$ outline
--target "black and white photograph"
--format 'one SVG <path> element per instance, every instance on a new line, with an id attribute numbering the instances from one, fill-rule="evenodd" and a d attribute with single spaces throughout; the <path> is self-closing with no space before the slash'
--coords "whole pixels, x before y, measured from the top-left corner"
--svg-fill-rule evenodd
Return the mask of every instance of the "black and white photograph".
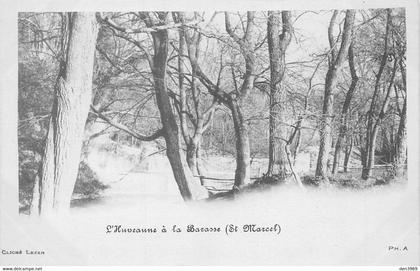
<path id="1" fill-rule="evenodd" d="M 415 1 L 361 1 L 357 4 L 344 1 L 320 3 L 299 0 L 300 5 L 281 1 L 247 1 L 228 4 L 222 1 L 193 3 L 189 1 L 142 3 L 82 6 L 84 1 L 60 5 L 45 1 L 39 6 L 26 0 L 9 10 L 1 29 L 7 38 L 1 44 L 2 63 L 1 159 L 0 266 L 112 265 L 163 265 L 394 266 L 415 270 L 419 264 L 419 83 L 419 18 L 419 3 Z"/>

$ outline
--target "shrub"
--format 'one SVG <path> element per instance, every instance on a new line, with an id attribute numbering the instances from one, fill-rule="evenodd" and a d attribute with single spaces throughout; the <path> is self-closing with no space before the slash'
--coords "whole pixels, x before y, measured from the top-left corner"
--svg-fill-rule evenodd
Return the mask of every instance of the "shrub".
<path id="1" fill-rule="evenodd" d="M 98 179 L 97 175 L 93 171 L 86 163 L 82 161 L 79 166 L 79 170 L 78 175 L 74 189 L 73 194 L 73 198 L 80 199 L 93 199 L 99 197 L 102 191 L 108 188 L 108 186 L 101 183 Z M 21 163 L 19 174 L 19 199 L 20 211 L 24 212 L 28 211 L 31 202 L 35 176 L 36 176 L 38 170 L 34 170 L 39 167 L 39 161 L 35 161 L 25 161 L 25 163 Z"/>
<path id="2" fill-rule="evenodd" d="M 78 175 L 74 189 L 73 193 L 73 197 L 92 198 L 98 197 L 102 191 L 108 188 L 110 186 L 105 185 L 99 181 L 97 176 L 95 172 L 83 161 L 79 164 L 79 170 Z"/>

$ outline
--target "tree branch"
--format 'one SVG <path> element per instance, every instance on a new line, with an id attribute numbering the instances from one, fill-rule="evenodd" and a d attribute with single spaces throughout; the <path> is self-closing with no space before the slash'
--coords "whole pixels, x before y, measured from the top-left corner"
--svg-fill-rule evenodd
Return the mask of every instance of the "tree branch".
<path id="1" fill-rule="evenodd" d="M 177 28 L 183 25 L 183 23 L 171 23 L 163 25 L 154 26 L 148 27 L 144 27 L 132 29 L 124 27 L 120 25 L 119 25 L 110 18 L 108 17 L 103 18 L 102 15 L 99 20 L 108 26 L 113 28 L 121 32 L 128 34 L 146 33 L 150 33 L 173 28 Z M 188 26 L 192 26 L 196 25 L 201 22 L 203 21 L 201 20 L 193 20 L 187 23 Z"/>
<path id="2" fill-rule="evenodd" d="M 108 123 L 112 126 L 127 133 L 132 136 L 139 140 L 144 141 L 151 141 L 155 140 L 163 135 L 164 132 L 163 129 L 160 129 L 151 135 L 149 136 L 142 135 L 137 132 L 132 130 L 125 125 L 117 122 L 111 119 L 104 115 L 99 111 L 92 105 L 90 107 L 93 113 L 94 113 L 100 118 Z"/>

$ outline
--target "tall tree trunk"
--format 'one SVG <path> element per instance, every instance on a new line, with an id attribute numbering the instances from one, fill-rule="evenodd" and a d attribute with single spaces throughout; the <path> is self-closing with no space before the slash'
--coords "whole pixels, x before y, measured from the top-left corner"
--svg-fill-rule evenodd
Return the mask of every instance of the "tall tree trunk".
<path id="1" fill-rule="evenodd" d="M 302 133 L 301 129 L 299 128 L 299 131 L 297 133 L 293 149 L 292 150 L 293 165 L 296 165 L 297 157 L 300 150 L 301 141 Z M 299 127 L 300 127 L 301 123 L 301 121 L 299 121 L 298 124 L 300 123 Z"/>
<path id="2" fill-rule="evenodd" d="M 363 169 L 362 174 L 362 179 L 366 180 L 370 177 L 373 166 L 374 166 L 375 160 L 376 141 L 378 132 L 386 113 L 387 113 L 387 109 L 389 105 L 390 98 L 390 94 L 394 81 L 397 68 L 397 59 L 395 59 L 391 77 L 382 106 L 377 118 L 373 123 L 373 127 L 369 129 L 369 125 L 368 127 L 369 131 L 367 141 L 368 142 L 367 146 L 367 150 L 366 163 Z"/>
<path id="3" fill-rule="evenodd" d="M 197 147 L 196 156 L 197 160 L 196 163 L 197 172 L 199 176 L 201 176 L 203 175 L 202 162 L 201 149 L 201 145 L 200 143 Z M 201 184 L 203 184 L 203 180 L 204 179 L 200 178 L 201 180 Z"/>
<path id="4" fill-rule="evenodd" d="M 285 71 L 285 53 L 291 39 L 292 26 L 291 19 L 291 11 L 282 11 L 282 21 L 280 18 L 280 12 L 274 11 L 269 11 L 268 15 L 267 32 L 267 37 L 269 50 L 270 68 L 270 105 L 269 128 L 269 162 L 267 174 L 270 175 L 277 174 L 282 178 L 286 178 L 286 168 L 288 161 L 286 151 L 287 131 L 287 127 L 284 125 L 286 121 L 286 92 L 282 87 L 282 83 Z M 283 26 L 282 34 L 280 34 L 280 26 L 281 22 Z"/>
<path id="5" fill-rule="evenodd" d="M 187 148 L 186 153 L 186 157 L 187 163 L 191 171 L 195 176 L 199 175 L 198 170 L 197 160 L 197 156 L 198 146 L 192 142 L 188 142 L 190 143 L 186 145 Z"/>
<path id="6" fill-rule="evenodd" d="M 249 184 L 251 180 L 250 177 L 250 147 L 247 126 L 243 117 L 242 109 L 237 100 L 233 100 L 230 106 L 234 125 L 236 140 L 236 161 L 235 180 L 234 185 L 238 188 L 242 187 L 241 186 Z"/>
<path id="7" fill-rule="evenodd" d="M 371 172 L 375 162 L 376 141 L 379 127 L 378 125 L 374 125 L 373 128 L 370 128 L 369 136 L 367 140 L 367 148 L 364 154 L 365 154 L 366 157 L 364 159 L 365 162 L 362 171 L 362 179 L 366 180 L 371 176 Z"/>
<path id="8" fill-rule="evenodd" d="M 344 160 L 344 172 L 347 173 L 348 171 L 348 167 L 351 157 L 353 151 L 354 141 L 352 136 L 350 139 L 350 144 L 346 146 L 346 148 Z"/>
<path id="9" fill-rule="evenodd" d="M 407 161 L 407 129 L 406 125 L 407 111 L 407 96 L 406 72 L 405 63 L 403 62 L 404 56 L 400 56 L 399 66 L 400 68 L 402 78 L 404 95 L 403 107 L 400 113 L 400 120 L 397 134 L 395 140 L 395 145 L 393 153 L 393 160 L 395 171 L 395 177 L 403 177 L 405 173 L 405 169 Z M 405 53 L 405 51 L 402 52 Z"/>
<path id="10" fill-rule="evenodd" d="M 340 125 L 339 132 L 335 147 L 334 159 L 333 164 L 332 172 L 334 175 L 337 171 L 339 166 L 341 153 L 342 149 L 342 145 L 347 132 L 347 126 L 346 121 L 349 117 L 348 114 L 350 107 L 351 101 L 355 92 L 357 84 L 359 78 L 358 78 L 354 64 L 354 59 L 353 44 L 351 44 L 348 51 L 348 60 L 352 79 L 350 87 L 346 95 L 341 114 L 340 121 Z"/>
<path id="11" fill-rule="evenodd" d="M 323 115 L 321 119 L 320 138 L 320 144 L 317 162 L 316 172 L 316 176 L 325 179 L 327 176 L 328 165 L 329 155 L 332 139 L 332 130 L 333 106 L 333 94 L 332 92 L 335 87 L 336 79 L 336 71 L 328 70 L 326 81 L 325 91 L 324 96 L 323 111 Z"/>
<path id="12" fill-rule="evenodd" d="M 255 73 L 255 29 L 254 22 L 255 12 L 247 12 L 247 20 L 246 29 L 243 37 L 239 37 L 231 26 L 229 13 L 225 11 L 225 28 L 230 37 L 239 45 L 241 53 L 245 61 L 245 72 L 243 81 L 241 87 L 230 93 L 221 89 L 219 83 L 215 84 L 208 78 L 201 69 L 197 59 L 197 45 L 198 35 L 196 31 L 192 36 L 188 31 L 185 31 L 185 36 L 187 43 L 189 59 L 195 75 L 217 101 L 227 106 L 231 111 L 234 124 L 236 139 L 236 156 L 237 166 L 235 172 L 235 187 L 239 188 L 244 185 L 250 183 L 250 153 L 249 138 L 247 128 L 243 114 L 243 109 L 241 104 L 248 94 L 254 87 Z M 177 13 L 181 22 L 185 23 L 185 17 L 183 13 Z"/>
<path id="13" fill-rule="evenodd" d="M 395 149 L 393 152 L 394 155 L 393 160 L 395 171 L 395 177 L 403 177 L 405 173 L 405 169 L 407 157 L 407 134 L 406 121 L 407 105 L 407 101 L 405 97 L 404 103 L 400 117 L 400 121 L 395 141 Z"/>
<path id="14" fill-rule="evenodd" d="M 239 95 L 230 99 L 229 107 L 231 111 L 234 124 L 236 139 L 236 164 L 237 162 L 235 173 L 235 187 L 239 188 L 250 183 L 251 183 L 250 175 L 250 147 L 247 123 L 244 118 L 243 106 L 242 103 L 254 86 L 255 74 L 255 65 L 256 61 L 255 50 L 255 27 L 254 22 L 255 12 L 247 11 L 247 18 L 246 29 L 243 37 L 241 38 L 237 36 L 231 26 L 230 20 L 228 12 L 225 12 L 225 28 L 230 36 L 239 46 L 241 50 L 241 53 L 245 61 L 245 72 L 243 81 L 240 87 L 237 91 Z"/>
<path id="15" fill-rule="evenodd" d="M 334 49 L 335 45 L 333 35 L 333 28 L 339 11 L 334 11 L 328 30 L 328 34 L 331 48 L 331 56 L 328 70 L 326 75 L 324 97 L 320 131 L 320 145 L 315 176 L 324 180 L 326 180 L 328 173 L 328 164 L 329 156 L 332 140 L 333 108 L 333 100 L 334 96 L 333 92 L 336 86 L 338 72 L 342 65 L 351 41 L 351 37 L 355 14 L 355 10 L 347 10 L 344 25 L 340 48 L 338 52 Z"/>
<path id="16" fill-rule="evenodd" d="M 386 94 L 379 113 L 376 119 L 369 124 L 367 128 L 366 150 L 365 154 L 366 156 L 365 160 L 366 162 L 362 172 L 362 179 L 366 180 L 370 177 L 373 166 L 374 166 L 375 160 L 376 141 L 378 132 L 382 124 L 382 122 L 386 115 L 390 100 L 390 93 L 393 86 L 394 81 L 397 68 L 397 61 L 399 60 L 395 59 L 389 84 L 387 89 Z"/>
<path id="17" fill-rule="evenodd" d="M 197 162 L 199 146 L 202 140 L 202 135 L 209 126 L 209 124 L 212 120 L 216 102 L 213 102 L 211 106 L 206 110 L 202 110 L 200 104 L 204 101 L 200 101 L 200 91 L 197 91 L 195 66 L 192 66 L 192 77 L 190 82 L 191 98 L 194 108 L 195 109 L 188 112 L 195 117 L 188 119 L 193 123 L 192 128 L 188 127 L 187 119 L 188 109 L 187 94 L 185 84 L 185 68 L 186 64 L 184 60 L 186 56 L 186 47 L 185 32 L 181 27 L 178 32 L 179 36 L 178 63 L 178 78 L 180 97 L 178 110 L 181 126 L 182 136 L 187 148 L 186 155 L 187 164 L 192 172 L 195 176 L 200 175 Z M 198 60 L 199 54 L 198 46 L 199 48 L 200 37 L 196 41 L 196 49 L 195 54 Z M 173 15 L 174 21 L 180 21 L 175 12 Z M 206 122 L 204 120 L 208 118 Z"/>
<path id="18" fill-rule="evenodd" d="M 195 145 L 189 130 L 187 122 L 187 101 L 186 88 L 184 83 L 185 69 L 185 64 L 184 60 L 186 52 L 185 47 L 184 31 L 181 29 L 178 31 L 179 35 L 178 63 L 178 73 L 179 95 L 180 98 L 179 103 L 179 113 L 180 125 L 183 138 L 187 148 L 186 153 L 186 157 L 187 163 L 190 169 L 194 175 L 197 175 L 196 160 L 196 145 Z"/>
<path id="19" fill-rule="evenodd" d="M 195 124 L 195 128 L 194 135 L 188 138 L 188 141 L 185 142 L 187 150 L 186 153 L 187 164 L 194 175 L 200 175 L 199 170 L 198 160 L 199 156 L 199 150 L 201 143 L 202 139 L 202 135 L 207 129 L 213 117 L 213 113 L 211 111 L 206 124 L 204 124 L 203 115 L 207 114 L 200 114 L 196 123 Z M 212 110 L 213 105 L 208 109 Z"/>
<path id="20" fill-rule="evenodd" d="M 188 167 L 184 153 L 180 151 L 180 144 L 178 128 L 166 84 L 166 74 L 169 42 L 167 25 L 168 21 L 168 12 L 139 12 L 138 16 L 145 23 L 148 28 L 156 28 L 151 33 L 153 41 L 154 54 L 153 57 L 143 48 L 137 40 L 127 35 L 127 29 L 117 26 L 107 18 L 101 20 L 106 24 L 122 34 L 118 36 L 130 42 L 142 50 L 145 54 L 152 72 L 154 86 L 157 104 L 159 111 L 162 125 L 162 129 L 152 136 L 147 137 L 134 133 L 122 125 L 113 125 L 120 127 L 140 140 L 153 140 L 162 135 L 164 136 L 166 144 L 166 153 L 181 195 L 185 201 L 192 199 L 204 198 L 208 196 L 207 190 L 199 184 L 199 180 L 194 178 Z"/>
<path id="21" fill-rule="evenodd" d="M 167 30 L 152 32 L 154 46 L 153 67 L 152 71 L 156 95 L 157 103 L 163 128 L 166 145 L 166 153 L 168 158 L 181 195 L 185 201 L 192 199 L 192 195 L 188 186 L 188 182 L 184 167 L 181 159 L 177 124 L 173 112 L 166 86 L 166 73 L 168 50 L 168 34 Z"/>
<path id="22" fill-rule="evenodd" d="M 48 130 L 39 181 L 39 187 L 34 187 L 34 199 L 31 210 L 42 215 L 50 214 L 54 211 L 61 211 L 69 208 L 72 195 L 78 172 L 85 125 L 91 101 L 94 57 L 97 35 L 99 26 L 94 13 L 69 13 L 68 18 L 68 26 L 69 30 L 65 58 L 62 62 L 54 93 L 53 107 Z"/>
<path id="23" fill-rule="evenodd" d="M 365 147 L 363 151 L 362 163 L 363 167 L 362 172 L 362 179 L 367 180 L 370 176 L 371 172 L 374 161 L 375 154 L 376 142 L 377 131 L 379 127 L 375 124 L 378 122 L 380 116 L 375 120 L 375 109 L 380 90 L 382 75 L 387 62 L 389 48 L 388 48 L 390 32 L 391 16 L 391 10 L 387 8 L 387 19 L 385 36 L 384 51 L 382 55 L 380 64 L 378 72 L 376 76 L 374 91 L 371 101 L 370 108 L 367 115 L 368 120 L 366 132 Z"/>

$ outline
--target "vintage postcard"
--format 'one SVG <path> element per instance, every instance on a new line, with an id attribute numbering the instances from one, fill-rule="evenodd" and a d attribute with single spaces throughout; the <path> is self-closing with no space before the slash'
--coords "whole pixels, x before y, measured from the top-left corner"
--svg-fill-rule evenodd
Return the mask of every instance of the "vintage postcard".
<path id="1" fill-rule="evenodd" d="M 142 266 L 146 265 L 335 266 L 394 266 L 396 270 L 416 270 L 419 263 L 419 2 L 414 0 L 400 1 L 250 1 L 141 1 L 2 1 L 0 21 L 0 111 L 0 266 Z"/>

